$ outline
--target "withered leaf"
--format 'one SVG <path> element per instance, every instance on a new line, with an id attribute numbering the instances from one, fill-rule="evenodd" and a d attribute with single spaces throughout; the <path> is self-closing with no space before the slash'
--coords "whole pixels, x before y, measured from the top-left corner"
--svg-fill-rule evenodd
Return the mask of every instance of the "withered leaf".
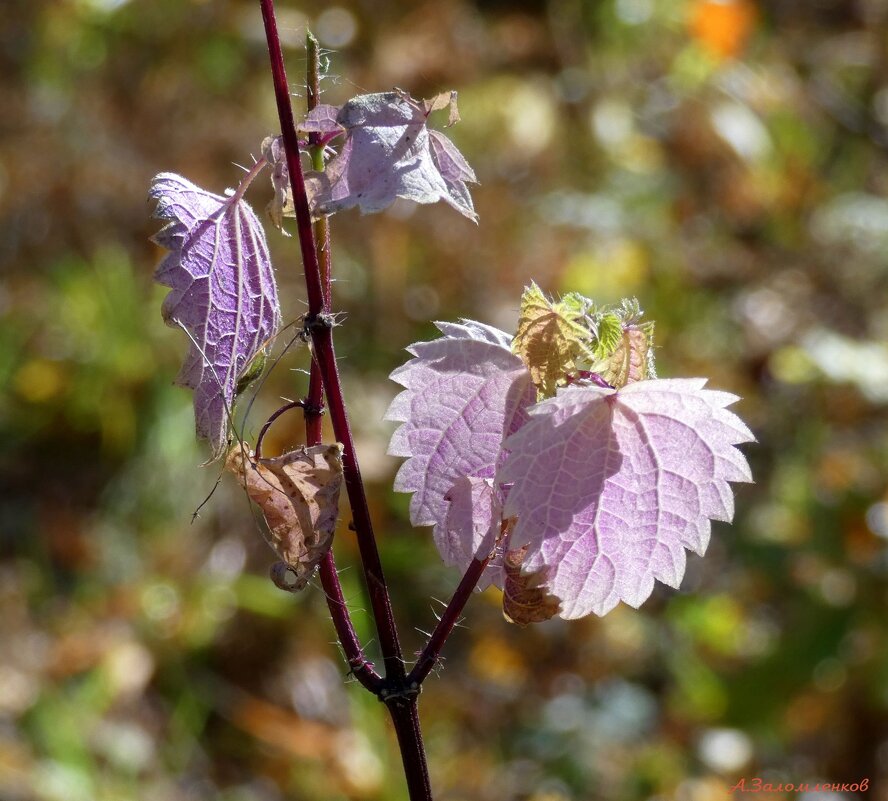
<path id="1" fill-rule="evenodd" d="M 262 510 L 269 529 L 269 543 L 289 570 L 273 572 L 276 584 L 283 589 L 294 591 L 304 589 L 319 563 L 331 546 L 338 515 L 338 504 L 342 480 L 341 444 L 297 448 L 278 457 L 257 459 L 238 445 L 229 452 L 226 465 L 236 476 L 251 498 Z"/>
<path id="2" fill-rule="evenodd" d="M 439 110 L 449 108 L 449 117 L 447 127 L 451 127 L 461 120 L 459 113 L 457 100 L 458 94 L 454 89 L 450 91 L 442 92 L 432 98 L 423 100 L 422 102 L 426 115 Z"/>
<path id="3" fill-rule="evenodd" d="M 508 621 L 522 626 L 547 620 L 558 614 L 560 605 L 559 599 L 549 594 L 543 585 L 545 581 L 545 570 L 525 574 L 520 570 L 527 553 L 527 545 L 518 549 L 510 550 L 505 553 L 503 561 L 505 578 L 503 588 L 503 614 Z"/>
<path id="4" fill-rule="evenodd" d="M 266 212 L 274 226 L 283 233 L 287 235 L 283 228 L 283 217 L 294 217 L 295 213 L 286 160 L 286 156 L 281 136 L 268 136 L 263 141 L 260 147 L 263 158 L 268 162 L 271 172 L 271 181 L 274 193 L 266 208 Z"/>

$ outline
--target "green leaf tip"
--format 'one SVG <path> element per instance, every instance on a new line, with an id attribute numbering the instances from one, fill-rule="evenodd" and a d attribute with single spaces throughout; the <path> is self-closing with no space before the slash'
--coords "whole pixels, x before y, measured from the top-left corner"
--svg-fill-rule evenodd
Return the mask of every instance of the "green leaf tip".
<path id="1" fill-rule="evenodd" d="M 618 388 L 632 382 L 655 377 L 653 349 L 653 322 L 641 322 L 643 312 L 637 298 L 625 298 L 617 305 L 596 309 L 594 302 L 579 293 L 570 292 L 557 301 L 547 297 L 534 281 L 522 293 L 519 323 L 511 348 L 525 363 L 537 388 L 540 399 L 554 396 L 558 388 L 570 382 L 571 378 L 582 371 L 597 372 L 606 382 Z"/>

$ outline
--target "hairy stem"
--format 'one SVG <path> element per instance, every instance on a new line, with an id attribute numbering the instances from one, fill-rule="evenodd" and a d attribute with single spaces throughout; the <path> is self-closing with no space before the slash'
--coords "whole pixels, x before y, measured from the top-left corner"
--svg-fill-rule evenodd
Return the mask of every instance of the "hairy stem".
<path id="1" fill-rule="evenodd" d="M 263 425 L 256 440 L 255 453 L 256 462 L 262 459 L 262 448 L 266 434 L 272 425 L 277 419 L 288 411 L 300 407 L 305 408 L 306 400 L 290 401 L 274 412 L 270 416 Z M 319 442 L 307 442 L 308 445 L 321 444 Z"/>
<path id="2" fill-rule="evenodd" d="M 239 183 L 237 188 L 228 200 L 228 203 L 235 204 L 242 199 L 245 192 L 257 175 L 267 166 L 267 162 L 265 158 L 259 158 L 247 172 Z"/>
<path id="3" fill-rule="evenodd" d="M 387 678 L 401 680 L 405 675 L 401 649 L 370 518 L 368 505 L 344 401 L 332 337 L 332 324 L 324 312 L 324 293 L 299 154 L 298 142 L 283 57 L 274 11 L 273 0 L 260 0 L 270 56 L 274 88 L 292 191 L 308 299 L 307 327 L 311 335 L 314 357 L 319 365 L 335 436 L 344 447 L 343 464 L 345 483 L 352 511 L 359 549 L 383 656 Z"/>
<path id="4" fill-rule="evenodd" d="M 362 645 L 355 631 L 341 585 L 332 550 L 321 561 L 319 575 L 334 626 L 346 659 L 352 672 L 360 684 L 377 695 L 382 686 L 382 680 L 364 654 Z M 324 386 L 318 362 L 312 358 L 310 372 L 308 393 L 302 404 L 305 420 L 306 443 L 310 445 L 321 444 L 322 432 Z M 316 256 L 322 278 L 322 311 L 329 314 L 331 306 L 331 280 L 332 268 L 329 243 L 329 223 L 324 219 L 314 225 Z M 307 69 L 308 109 L 314 108 L 318 101 L 319 89 L 319 79 L 317 43 L 312 34 L 307 33 L 307 47 L 308 65 Z M 316 135 L 310 135 L 309 140 L 314 169 L 323 170 L 323 148 L 317 148 Z"/>
<path id="5" fill-rule="evenodd" d="M 332 337 L 332 326 L 329 316 L 329 293 L 324 291 L 325 283 L 329 289 L 330 273 L 323 277 L 309 211 L 285 69 L 272 0 L 260 0 L 270 56 L 272 75 L 293 197 L 309 302 L 306 326 L 311 335 L 314 359 L 321 377 L 313 383 L 316 392 L 321 385 L 326 396 L 335 435 L 344 447 L 343 468 L 361 560 L 382 651 L 386 677 L 383 684 L 402 689 L 406 674 L 387 587 L 378 552 L 341 388 Z M 397 735 L 411 801 L 428 801 L 432 799 L 415 695 L 387 702 Z M 332 592 L 327 595 L 334 598 L 339 579 L 334 584 L 335 567 L 331 557 L 321 563 L 322 581 L 329 581 Z M 320 245 L 329 260 L 329 233 Z M 334 612 L 334 623 L 343 621 L 342 615 Z M 307 425 L 318 426 L 317 422 L 306 420 Z M 382 698 L 386 689 L 380 689 L 377 695 Z M 349 631 L 339 632 L 340 640 Z M 318 97 L 315 85 L 311 95 Z M 362 670 L 373 670 L 364 664 Z"/>
<path id="6" fill-rule="evenodd" d="M 407 698 L 387 703 L 401 753 L 410 801 L 432 801 L 432 794 L 426 761 L 424 745 L 418 715 L 416 694 Z"/>
<path id="7" fill-rule="evenodd" d="M 440 658 L 441 650 L 456 624 L 468 600 L 479 581 L 489 561 L 489 556 L 482 559 L 475 558 L 468 567 L 430 637 L 420 656 L 407 678 L 407 687 L 419 687 Z"/>
<path id="8" fill-rule="evenodd" d="M 375 672 L 373 663 L 366 658 L 362 646 L 353 626 L 346 601 L 344 597 L 332 551 L 327 552 L 320 564 L 319 575 L 336 633 L 352 673 L 361 685 L 374 694 L 378 695 L 384 685 L 383 679 Z"/>

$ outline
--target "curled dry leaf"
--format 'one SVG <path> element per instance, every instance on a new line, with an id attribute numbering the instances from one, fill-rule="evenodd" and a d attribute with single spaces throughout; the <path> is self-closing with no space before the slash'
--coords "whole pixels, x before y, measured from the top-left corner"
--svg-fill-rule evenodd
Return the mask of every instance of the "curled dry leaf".
<path id="1" fill-rule="evenodd" d="M 270 168 L 270 177 L 274 195 L 267 205 L 266 211 L 273 225 L 283 233 L 287 235 L 283 228 L 283 217 L 295 217 L 295 212 L 292 193 L 289 181 L 289 175 L 283 143 L 281 136 L 268 136 L 263 141 L 260 148 L 263 157 L 267 162 Z"/>
<path id="2" fill-rule="evenodd" d="M 504 556 L 503 611 L 505 618 L 510 622 L 522 626 L 547 620 L 558 614 L 560 605 L 559 599 L 549 594 L 545 587 L 545 570 L 523 573 L 521 569 L 527 554 L 527 545 L 518 549 L 508 551 Z"/>
<path id="3" fill-rule="evenodd" d="M 450 127 L 460 121 L 460 117 L 457 103 L 458 93 L 454 90 L 447 92 L 442 92 L 432 98 L 423 100 L 422 102 L 426 115 L 438 110 L 449 109 L 449 119 L 446 127 Z"/>
<path id="4" fill-rule="evenodd" d="M 304 589 L 320 562 L 331 546 L 338 515 L 338 505 L 342 479 L 341 444 L 302 447 L 278 457 L 257 459 L 237 445 L 228 454 L 226 467 L 235 474 L 249 496 L 263 511 L 269 530 L 269 543 L 287 568 L 273 568 L 272 576 L 278 586 L 291 592 Z"/>

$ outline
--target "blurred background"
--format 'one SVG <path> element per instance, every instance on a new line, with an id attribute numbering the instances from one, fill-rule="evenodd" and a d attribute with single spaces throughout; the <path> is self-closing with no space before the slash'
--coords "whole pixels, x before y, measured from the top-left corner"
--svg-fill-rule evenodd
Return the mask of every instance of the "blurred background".
<path id="1" fill-rule="evenodd" d="M 496 590 L 474 597 L 420 703 L 435 788 L 448 801 L 717 801 L 742 778 L 772 783 L 871 783 L 867 798 L 888 799 L 888 413 L 888 1 L 877 0 L 600 0 L 281 3 L 279 10 L 298 110 L 306 24 L 331 52 L 326 102 L 399 86 L 419 97 L 458 88 L 463 122 L 449 132 L 479 174 L 477 228 L 444 205 L 333 217 L 338 353 L 406 654 L 417 651 L 459 576 L 442 566 L 427 531 L 410 529 L 406 498 L 389 490 L 398 460 L 383 455 L 392 426 L 380 420 L 397 387 L 386 379 L 412 341 L 435 336 L 429 319 L 474 318 L 511 329 L 522 286 L 534 278 L 550 294 L 576 290 L 604 303 L 635 294 L 656 324 L 660 376 L 710 376 L 712 386 L 744 396 L 735 409 L 752 425 L 760 444 L 746 447 L 757 484 L 738 487 L 736 525 L 716 524 L 707 558 L 691 557 L 681 592 L 659 589 L 640 611 L 621 606 L 605 617 L 519 629 L 504 622 Z M 171 385 L 188 341 L 162 324 L 147 187 L 155 172 L 174 170 L 217 192 L 233 185 L 276 121 L 258 4 L 231 0 L 5 0 L 0 6 L 0 548 L 0 797 L 5 801 L 400 801 L 406 799 L 397 751 L 381 705 L 346 679 L 320 588 L 289 597 L 265 578 L 272 560 L 243 494 L 229 476 L 191 522 L 219 475 L 194 437 L 189 393 Z M 303 394 L 308 354 L 296 348 L 277 364 L 247 422 L 253 436 L 280 398 Z M 287 322 L 305 310 L 296 242 L 269 231 Z M 335 547 L 357 627 L 376 652 L 350 533 L 342 529 Z M 300 443 L 300 418 L 291 414 L 273 428 L 268 453 Z M 258 210 L 271 196 L 262 180 L 247 195 Z"/>

